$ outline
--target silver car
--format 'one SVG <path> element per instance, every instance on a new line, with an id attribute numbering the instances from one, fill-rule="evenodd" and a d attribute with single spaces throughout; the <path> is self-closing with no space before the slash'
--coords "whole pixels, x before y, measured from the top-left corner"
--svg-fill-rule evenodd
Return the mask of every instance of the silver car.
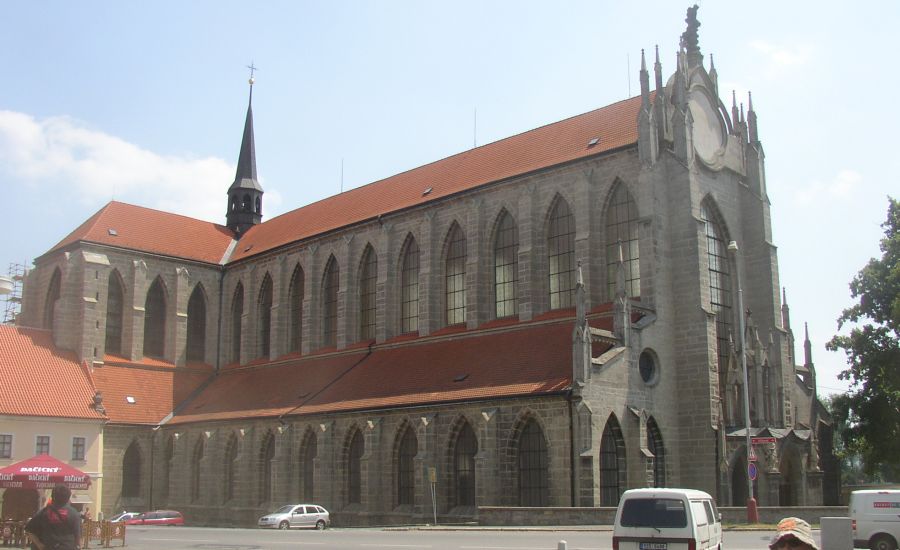
<path id="1" fill-rule="evenodd" d="M 258 521 L 258 527 L 283 529 L 298 528 L 313 528 L 322 530 L 330 525 L 330 516 L 328 511 L 320 506 L 309 504 L 293 504 L 283 506 L 271 513 L 261 517 Z"/>

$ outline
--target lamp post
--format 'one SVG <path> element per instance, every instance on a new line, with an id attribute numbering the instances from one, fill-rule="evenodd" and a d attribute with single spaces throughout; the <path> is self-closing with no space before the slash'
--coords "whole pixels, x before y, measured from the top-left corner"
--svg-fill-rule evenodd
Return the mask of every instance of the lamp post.
<path id="1" fill-rule="evenodd" d="M 748 496 L 746 508 L 748 523 L 759 523 L 757 503 L 754 497 L 753 482 L 750 476 L 751 454 L 752 454 L 751 425 L 749 406 L 749 380 L 746 362 L 743 294 L 738 263 L 738 246 L 736 241 L 731 241 L 728 246 L 728 250 L 734 257 L 735 272 L 738 289 L 738 298 L 740 341 L 741 350 L 740 354 L 743 377 L 743 404 L 745 425 L 746 447 L 746 457 Z"/>

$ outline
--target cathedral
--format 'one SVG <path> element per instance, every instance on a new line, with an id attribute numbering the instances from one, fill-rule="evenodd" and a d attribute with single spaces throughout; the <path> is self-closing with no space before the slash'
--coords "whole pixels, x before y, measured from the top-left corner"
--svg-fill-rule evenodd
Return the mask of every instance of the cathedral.
<path id="1" fill-rule="evenodd" d="M 658 52 L 640 62 L 641 95 L 470 150 L 267 219 L 256 165 L 251 94 L 234 182 L 226 190 L 224 226 L 113 200 L 36 260 L 27 277 L 17 326 L 46 330 L 50 344 L 85 363 L 95 395 L 90 406 L 102 415 L 102 511 L 177 509 L 194 525 L 255 525 L 256 518 L 287 502 L 313 502 L 329 509 L 337 525 L 377 525 L 477 519 L 479 507 L 613 507 L 628 488 L 668 486 L 704 489 L 722 505 L 745 506 L 750 488 L 761 506 L 830 504 L 837 499 L 830 416 L 816 397 L 816 377 L 807 336 L 798 358 L 771 228 L 760 127 L 753 104 L 722 103 L 715 65 L 701 53 L 696 7 L 689 10 L 677 57 L 666 74 Z"/>

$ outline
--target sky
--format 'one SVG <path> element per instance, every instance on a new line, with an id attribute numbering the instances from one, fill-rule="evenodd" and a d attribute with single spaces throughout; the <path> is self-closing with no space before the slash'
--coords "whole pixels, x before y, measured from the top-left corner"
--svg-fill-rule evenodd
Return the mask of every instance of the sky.
<path id="1" fill-rule="evenodd" d="M 225 224 L 226 189 L 233 181 L 248 98 L 248 64 L 258 67 L 253 94 L 256 151 L 266 219 L 340 192 L 482 145 L 639 94 L 639 55 L 658 46 L 665 75 L 672 74 L 688 2 L 656 1 L 347 1 L 156 1 L 152 2 L 0 0 L 3 13 L 0 52 L 5 76 L 0 99 L 0 187 L 7 202 L 7 229 L 0 237 L 0 274 L 13 263 L 28 265 L 112 199 Z M 852 302 L 847 283 L 879 250 L 889 195 L 900 198 L 900 166 L 896 29 L 900 27 L 900 1 L 847 2 L 700 1 L 700 44 L 707 66 L 714 55 L 722 100 L 730 107 L 732 89 L 743 104 L 751 91 L 765 153 L 774 242 L 801 358 L 804 323 L 808 323 L 821 396 L 848 390 L 837 374 L 846 367 L 844 354 L 825 351 L 825 344 L 838 330 L 836 319 Z"/>

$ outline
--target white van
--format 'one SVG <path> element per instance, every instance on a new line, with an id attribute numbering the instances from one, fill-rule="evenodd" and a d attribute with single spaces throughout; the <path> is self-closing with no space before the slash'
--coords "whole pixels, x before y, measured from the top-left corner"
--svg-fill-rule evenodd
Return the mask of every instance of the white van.
<path id="1" fill-rule="evenodd" d="M 722 549 L 722 530 L 720 516 L 712 497 L 705 492 L 687 489 L 652 488 L 627 490 L 621 497 L 616 514 L 613 533 L 613 550 L 689 550 Z"/>
<path id="2" fill-rule="evenodd" d="M 851 521 L 854 544 L 856 548 L 869 548 L 873 550 L 897 550 L 900 539 L 900 490 L 861 490 L 851 492 L 848 510 Z"/>

